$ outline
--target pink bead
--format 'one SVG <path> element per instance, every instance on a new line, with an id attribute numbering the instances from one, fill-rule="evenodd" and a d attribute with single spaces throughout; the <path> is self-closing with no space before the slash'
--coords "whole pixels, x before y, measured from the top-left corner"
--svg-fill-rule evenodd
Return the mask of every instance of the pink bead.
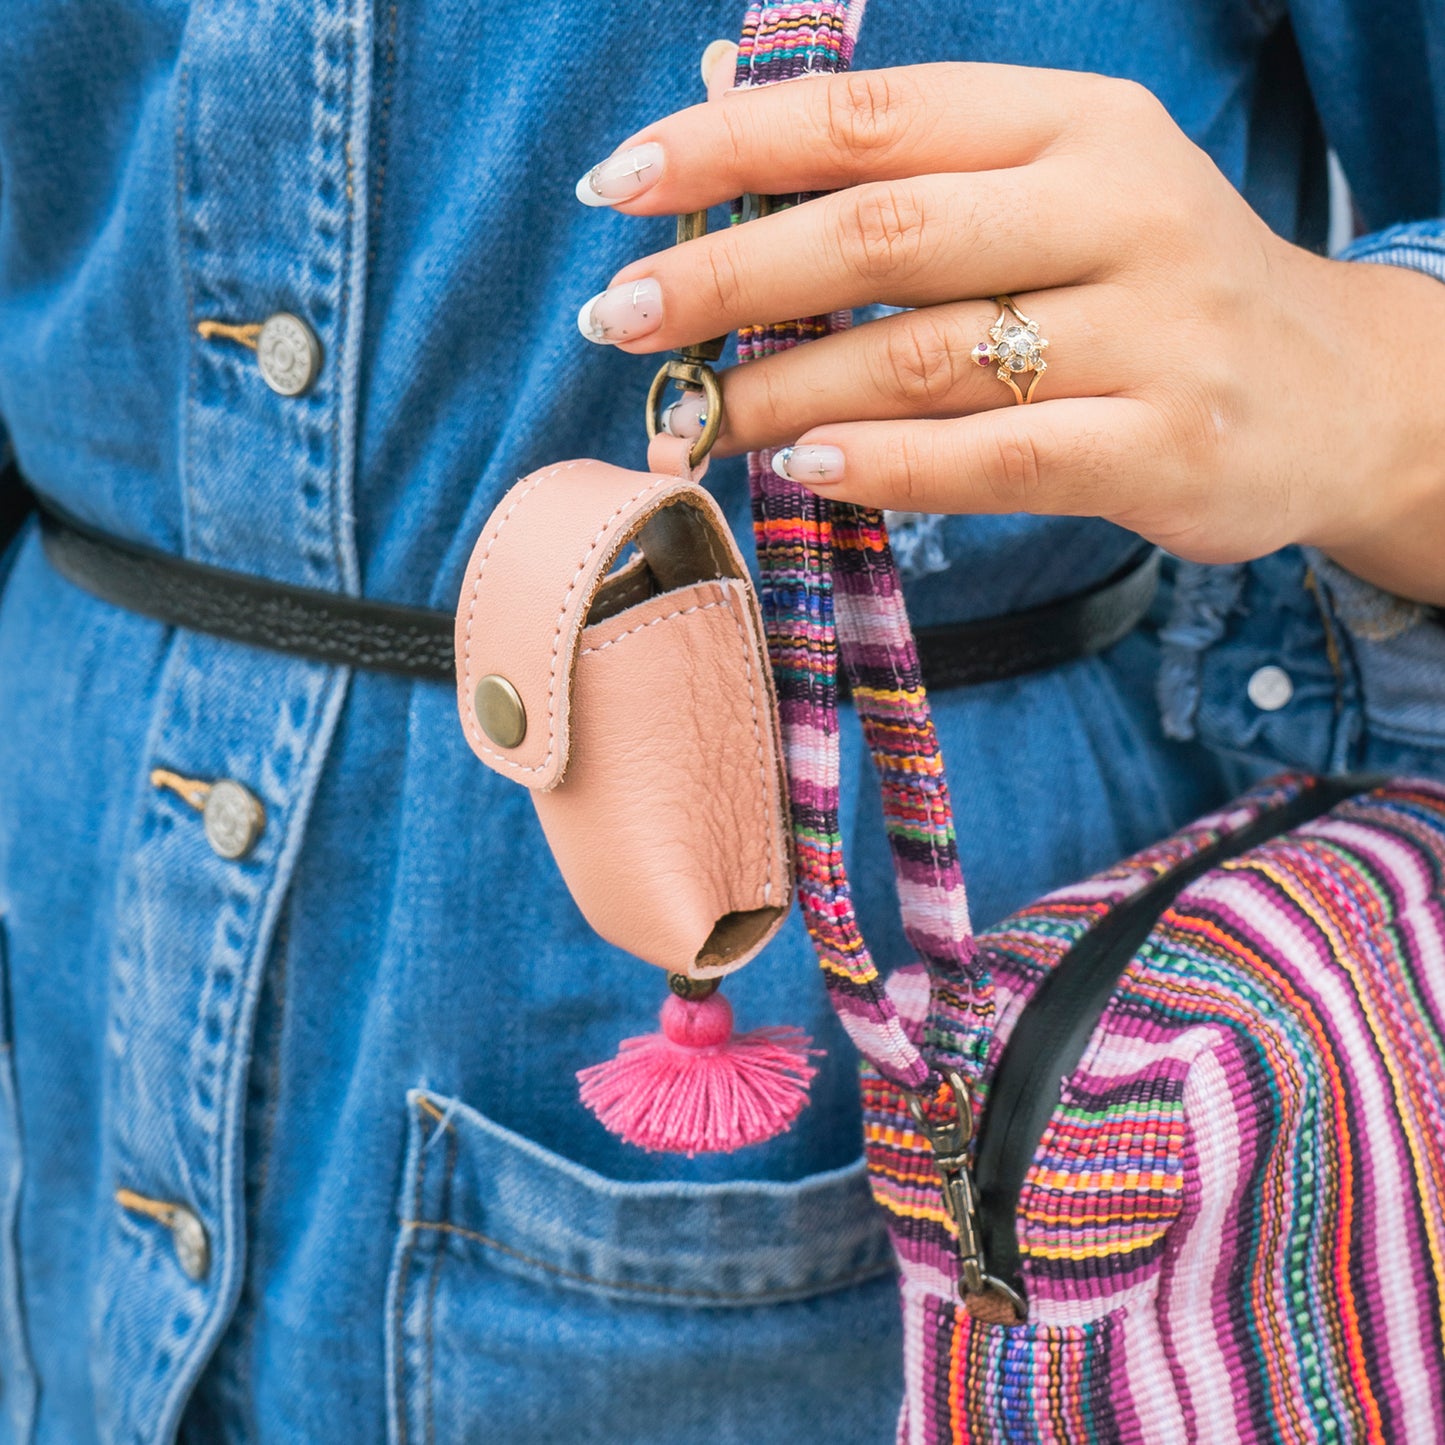
<path id="1" fill-rule="evenodd" d="M 688 1001 L 671 994 L 662 1006 L 661 1020 L 664 1034 L 671 1043 L 698 1049 L 715 1048 L 726 1044 L 732 1033 L 733 1010 L 720 992 L 698 1001 Z"/>

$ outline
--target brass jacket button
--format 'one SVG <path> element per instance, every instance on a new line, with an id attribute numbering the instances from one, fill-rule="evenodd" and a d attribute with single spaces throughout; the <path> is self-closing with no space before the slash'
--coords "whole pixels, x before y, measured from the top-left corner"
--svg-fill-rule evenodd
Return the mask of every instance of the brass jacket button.
<path id="1" fill-rule="evenodd" d="M 280 312 L 269 317 L 262 325 L 256 342 L 258 367 L 267 385 L 278 394 L 289 397 L 302 394 L 312 385 L 321 368 L 322 356 L 320 343 L 311 328 L 296 315 Z"/>

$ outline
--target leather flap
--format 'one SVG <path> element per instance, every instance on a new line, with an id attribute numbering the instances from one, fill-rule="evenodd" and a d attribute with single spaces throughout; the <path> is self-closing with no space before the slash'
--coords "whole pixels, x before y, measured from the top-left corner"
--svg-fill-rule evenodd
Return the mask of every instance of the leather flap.
<path id="1" fill-rule="evenodd" d="M 738 579 L 717 579 L 668 590 L 587 627 L 577 663 L 569 768 L 563 785 L 531 794 L 550 848 L 577 905 L 601 937 L 670 972 L 699 978 L 722 976 L 754 957 L 780 925 L 791 899 L 790 836 L 765 645 L 750 586 Z"/>
<path id="2" fill-rule="evenodd" d="M 746 578 L 746 569 L 719 509 L 706 490 L 680 476 L 633 472 L 596 460 L 577 460 L 539 470 L 518 482 L 502 499 L 485 526 L 468 563 L 458 605 L 455 631 L 459 714 L 470 746 L 486 765 L 534 790 L 552 790 L 565 777 L 570 746 L 574 672 L 583 628 L 651 594 L 721 577 Z M 476 708 L 477 685 L 485 678 L 503 678 L 521 705 L 523 731 L 514 746 L 503 746 L 483 730 Z M 608 578 L 622 550 L 635 540 L 642 555 Z"/>

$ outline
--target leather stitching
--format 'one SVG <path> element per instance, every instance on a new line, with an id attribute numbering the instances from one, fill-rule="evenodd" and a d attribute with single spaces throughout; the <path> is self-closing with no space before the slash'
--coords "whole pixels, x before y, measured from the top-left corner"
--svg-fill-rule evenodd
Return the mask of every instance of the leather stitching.
<path id="1" fill-rule="evenodd" d="M 676 485 L 676 478 L 650 475 L 647 485 L 625 501 L 607 518 L 592 540 L 569 584 L 559 611 L 552 642 L 548 690 L 548 746 L 543 758 L 537 765 L 522 765 L 506 757 L 489 746 L 466 706 L 473 688 L 472 635 L 479 594 L 487 562 L 502 532 L 522 502 L 543 483 L 561 472 L 580 465 L 574 461 L 557 465 L 534 477 L 530 485 L 521 491 L 498 524 L 478 564 L 469 606 L 464 649 L 465 696 L 462 700 L 467 729 L 480 751 L 505 771 L 519 775 L 540 773 L 549 767 L 557 752 L 557 684 L 561 649 L 570 601 L 595 554 L 611 534 L 614 523 L 649 493 Z"/>
<path id="2" fill-rule="evenodd" d="M 484 737 L 476 723 L 470 704 L 474 689 L 472 655 L 472 637 L 478 596 L 488 559 L 504 527 L 521 504 L 543 481 L 575 463 L 566 463 L 534 475 L 527 486 L 520 490 L 497 526 L 477 566 L 468 613 L 464 649 L 464 696 L 461 700 L 463 719 L 469 734 L 479 747 L 486 748 Z M 515 766 L 504 759 L 498 759 L 510 767 Z"/>
<path id="3" fill-rule="evenodd" d="M 747 682 L 764 812 L 765 817 L 772 814 L 771 801 L 757 702 L 753 671 L 753 647 L 742 620 L 733 604 L 732 589 L 725 589 L 722 600 L 734 621 L 742 648 Z M 764 891 L 764 902 L 771 907 L 774 901 L 776 836 L 774 831 L 774 836 L 770 837 L 767 849 L 767 870 Z"/>
<path id="4" fill-rule="evenodd" d="M 616 605 L 614 615 L 650 598 L 652 594 L 652 576 L 644 559 L 639 559 L 642 563 L 630 576 L 624 573 L 614 573 L 604 580 L 603 588 L 608 589 L 608 605 Z"/>
<path id="5" fill-rule="evenodd" d="M 580 655 L 587 656 L 607 650 L 627 638 L 676 618 L 681 617 L 729 605 L 725 598 L 704 604 L 695 604 L 689 607 L 675 610 L 640 624 L 603 643 L 583 648 Z"/>

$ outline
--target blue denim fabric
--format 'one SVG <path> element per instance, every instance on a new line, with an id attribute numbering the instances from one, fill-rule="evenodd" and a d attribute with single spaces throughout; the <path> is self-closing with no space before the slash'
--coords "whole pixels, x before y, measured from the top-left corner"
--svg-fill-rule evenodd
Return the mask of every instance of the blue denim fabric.
<path id="1" fill-rule="evenodd" d="M 416 1091 L 410 1098 L 403 1223 L 387 1289 L 389 1409 L 396 1438 L 408 1440 L 514 1438 L 526 1438 L 645 1442 L 707 1437 L 736 1444 L 805 1438 L 839 1379 L 852 1380 L 857 1397 L 840 1405 L 843 1419 L 867 1421 L 895 1407 L 895 1382 L 876 1367 L 876 1356 L 897 1349 L 891 1249 L 875 1228 L 862 1161 L 793 1184 L 765 1181 L 704 1184 L 617 1183 L 558 1158 L 458 1102 Z M 607 1399 L 609 1408 L 580 1429 L 573 1399 Z M 538 1396 L 535 1377 L 540 1365 L 559 1386 Z M 497 1428 L 515 1419 L 516 1437 Z"/>
<path id="2" fill-rule="evenodd" d="M 477 765 L 461 738 L 451 689 L 305 662 L 169 629 L 94 601 L 56 576 L 28 531 L 0 565 L 0 1439 L 55 1445 L 152 1442 L 787 1441 L 821 1433 L 843 1445 L 890 1439 L 900 1385 L 898 1333 L 881 1227 L 863 1199 L 854 1068 L 797 920 L 729 989 L 742 1023 L 799 1022 L 827 1049 L 811 1107 L 788 1136 L 729 1158 L 683 1160 L 628 1151 L 578 1105 L 572 1072 L 653 1023 L 659 977 L 592 937 L 560 884 L 524 792 Z M 449 609 L 479 525 L 516 475 L 568 454 L 638 464 L 648 364 L 580 342 L 571 318 L 618 264 L 667 240 L 671 224 L 582 210 L 572 180 L 644 120 L 697 98 L 701 45 L 739 25 L 735 2 L 509 11 L 464 0 L 255 6 L 247 0 L 16 0 L 0 24 L 0 417 L 21 467 L 40 489 L 103 526 L 195 558 L 296 583 Z M 1329 564 L 1291 551 L 1244 570 L 1201 622 L 1188 573 L 1160 604 L 1175 680 L 1169 738 L 1154 700 L 1161 642 L 1147 627 L 1101 658 L 936 700 L 975 915 L 981 923 L 1160 834 L 1246 777 L 1291 763 L 1442 770 L 1439 625 L 1395 615 Z M 1436 0 L 1298 0 L 1211 0 L 893 8 L 875 0 L 859 61 L 872 67 L 952 57 L 1100 69 L 1148 83 L 1277 229 L 1314 245 L 1323 237 L 1323 134 L 1340 154 L 1368 225 L 1415 224 L 1360 255 L 1430 269 L 1439 253 L 1445 62 Z M 1114 570 L 1135 539 L 1094 520 L 954 518 L 929 529 L 911 587 L 918 622 L 984 616 L 1077 591 Z M 845 821 L 865 924 L 885 961 L 904 962 L 869 766 L 851 729 L 845 735 Z M 287 400 L 264 387 L 250 351 L 196 332 L 199 321 L 254 322 L 281 308 L 306 318 L 326 355 L 314 389 Z M 239 862 L 212 853 L 194 809 L 148 781 L 154 767 L 246 783 L 267 809 L 258 846 Z M 165 1223 L 119 1205 L 117 1188 L 187 1207 L 208 1231 L 209 1269 L 190 1277 Z M 1289 670 L 1293 700 L 1267 714 L 1248 701 L 1248 679 L 1267 662 Z M 738 528 L 747 529 L 741 465 L 711 476 Z"/>

